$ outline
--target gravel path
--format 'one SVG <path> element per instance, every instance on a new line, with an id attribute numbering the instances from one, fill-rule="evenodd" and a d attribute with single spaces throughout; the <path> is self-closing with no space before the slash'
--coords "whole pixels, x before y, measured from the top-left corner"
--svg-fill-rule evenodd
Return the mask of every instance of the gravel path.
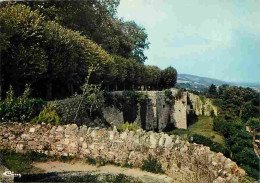
<path id="1" fill-rule="evenodd" d="M 128 168 L 119 167 L 111 165 L 101 166 L 95 166 L 80 162 L 70 163 L 65 163 L 57 161 L 52 161 L 54 162 L 34 163 L 33 166 L 34 166 L 41 169 L 45 172 L 73 172 L 73 171 L 77 172 L 96 173 L 115 174 L 115 175 L 119 174 L 123 174 L 127 176 L 134 177 L 141 179 L 143 182 L 152 183 L 154 182 L 159 183 L 170 183 L 175 182 L 172 178 L 166 175 L 160 174 L 155 174 L 138 169 Z"/>

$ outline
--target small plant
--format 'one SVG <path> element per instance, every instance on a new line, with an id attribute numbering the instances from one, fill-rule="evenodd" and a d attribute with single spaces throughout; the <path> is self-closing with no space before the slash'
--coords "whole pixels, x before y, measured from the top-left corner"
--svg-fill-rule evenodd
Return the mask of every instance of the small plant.
<path id="1" fill-rule="evenodd" d="M 138 122 L 130 123 L 126 122 L 125 124 L 119 126 L 118 129 L 121 133 L 122 132 L 126 130 L 127 128 L 129 131 L 133 131 L 136 132 L 139 128 L 140 130 L 140 128 L 137 123 Z"/>
<path id="2" fill-rule="evenodd" d="M 74 158 L 75 157 L 69 156 L 63 156 L 63 155 L 59 157 L 59 160 L 62 162 L 71 162 Z"/>
<path id="3" fill-rule="evenodd" d="M 169 89 L 167 89 L 163 92 L 165 92 L 165 103 L 171 106 L 175 103 L 175 98 L 172 94 L 172 91 Z"/>
<path id="4" fill-rule="evenodd" d="M 210 116 L 212 117 L 216 117 L 215 116 L 214 110 L 211 110 L 210 112 Z"/>
<path id="5" fill-rule="evenodd" d="M 98 166 L 105 166 L 107 163 L 108 162 L 101 157 L 99 157 L 97 162 Z"/>
<path id="6" fill-rule="evenodd" d="M 175 96 L 176 101 L 177 100 L 181 99 L 183 95 L 184 89 L 181 88 L 181 90 L 180 88 Z"/>
<path id="7" fill-rule="evenodd" d="M 86 162 L 90 164 L 91 165 L 96 165 L 97 164 L 96 160 L 90 157 L 87 157 L 87 158 Z"/>
<path id="8" fill-rule="evenodd" d="M 142 169 L 143 170 L 154 173 L 165 173 L 162 169 L 162 168 L 161 164 L 157 162 L 157 160 L 150 155 L 149 155 L 148 159 L 143 162 Z"/>
<path id="9" fill-rule="evenodd" d="M 56 112 L 56 110 L 55 110 L 53 105 L 51 104 L 47 104 L 49 105 L 45 106 L 38 116 L 32 120 L 32 122 L 41 123 L 43 122 L 52 124 L 53 125 L 59 125 L 60 119 Z"/>
<path id="10" fill-rule="evenodd" d="M 122 167 L 131 168 L 133 167 L 133 164 L 127 161 L 125 161 L 125 162 L 122 166 Z"/>

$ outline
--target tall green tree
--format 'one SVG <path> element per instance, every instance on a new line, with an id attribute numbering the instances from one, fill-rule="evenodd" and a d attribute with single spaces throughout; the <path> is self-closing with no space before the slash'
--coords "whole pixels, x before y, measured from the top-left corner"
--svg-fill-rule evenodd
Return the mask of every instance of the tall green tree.
<path id="1" fill-rule="evenodd" d="M 15 90 L 19 93 L 21 92 L 20 87 L 24 87 L 27 82 L 33 83 L 43 76 L 41 75 L 46 72 L 47 68 L 47 56 L 45 51 L 42 46 L 43 40 L 42 36 L 44 27 L 43 18 L 37 11 L 30 11 L 30 9 L 24 5 L 18 5 L 14 6 L 7 4 L 7 7 L 0 7 L 0 15 L 1 37 L 5 39 L 1 46 L 1 79 L 3 83 L 5 92 L 9 86 L 9 85 L 13 85 Z"/>
<path id="2" fill-rule="evenodd" d="M 217 87 L 213 84 L 212 83 L 209 87 L 208 92 L 209 93 L 211 97 L 216 97 L 217 93 Z"/>
<path id="3" fill-rule="evenodd" d="M 45 18 L 47 20 L 55 21 L 61 25 L 65 27 L 73 30 L 80 31 L 82 35 L 86 36 L 94 41 L 111 54 L 116 54 L 127 58 L 131 57 L 135 59 L 140 62 L 143 62 L 147 59 L 143 52 L 144 49 L 148 49 L 149 44 L 147 40 L 148 37 L 143 27 L 139 26 L 134 22 L 125 22 L 122 20 L 117 18 L 117 8 L 119 4 L 119 0 L 84 0 L 82 1 L 47 1 L 33 2 L 29 1 L 21 2 L 17 2 L 30 6 L 34 10 L 38 10 Z"/>
<path id="4" fill-rule="evenodd" d="M 128 21 L 123 24 L 124 26 L 125 32 L 127 32 L 130 36 L 132 39 L 134 44 L 134 48 L 131 54 L 131 57 L 137 60 L 138 62 L 143 63 L 144 63 L 147 58 L 144 53 L 144 50 L 149 48 L 148 35 L 145 30 L 145 28 L 139 25 L 138 25 L 133 21 Z"/>
<path id="5" fill-rule="evenodd" d="M 170 88 L 170 87 L 174 87 L 177 81 L 177 73 L 176 69 L 172 67 L 169 67 L 165 69 L 161 72 L 161 79 L 160 83 L 163 88 L 165 87 Z"/>

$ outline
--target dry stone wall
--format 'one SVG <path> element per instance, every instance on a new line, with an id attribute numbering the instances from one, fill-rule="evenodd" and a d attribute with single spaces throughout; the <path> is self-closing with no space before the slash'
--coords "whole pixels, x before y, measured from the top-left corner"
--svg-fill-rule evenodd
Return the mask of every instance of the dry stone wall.
<path id="1" fill-rule="evenodd" d="M 97 160 L 101 158 L 107 161 L 118 163 L 122 165 L 126 162 L 130 163 L 135 167 L 141 167 L 143 162 L 150 155 L 156 158 L 162 165 L 163 170 L 174 179 L 179 180 L 184 183 L 189 182 L 196 182 L 205 183 L 212 182 L 216 183 L 231 182 L 238 182 L 240 175 L 239 170 L 236 164 L 222 154 L 213 152 L 207 147 L 201 145 L 193 144 L 183 140 L 179 136 L 169 135 L 164 133 L 146 132 L 140 129 L 136 132 L 130 131 L 126 131 L 119 133 L 116 128 L 112 129 L 102 129 L 96 130 L 90 127 L 84 126 L 79 127 L 75 124 L 60 126 L 53 126 L 49 124 L 33 124 L 7 123 L 2 123 L 0 126 L 0 148 L 4 148 L 14 150 L 23 153 L 30 151 L 37 151 L 48 155 L 69 156 L 75 156 L 82 159 L 89 157 L 93 158 Z"/>

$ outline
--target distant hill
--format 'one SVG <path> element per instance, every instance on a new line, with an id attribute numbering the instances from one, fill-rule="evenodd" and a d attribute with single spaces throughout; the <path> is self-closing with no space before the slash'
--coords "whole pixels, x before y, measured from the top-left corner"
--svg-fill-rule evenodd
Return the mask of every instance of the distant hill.
<path id="1" fill-rule="evenodd" d="M 205 77 L 198 76 L 187 74 L 178 74 L 178 78 L 176 86 L 177 87 L 187 88 L 200 91 L 206 91 L 211 84 L 218 86 L 225 84 L 236 86 L 249 87 L 258 90 L 260 89 L 260 83 L 241 82 L 229 82 L 223 81 L 216 79 Z"/>

